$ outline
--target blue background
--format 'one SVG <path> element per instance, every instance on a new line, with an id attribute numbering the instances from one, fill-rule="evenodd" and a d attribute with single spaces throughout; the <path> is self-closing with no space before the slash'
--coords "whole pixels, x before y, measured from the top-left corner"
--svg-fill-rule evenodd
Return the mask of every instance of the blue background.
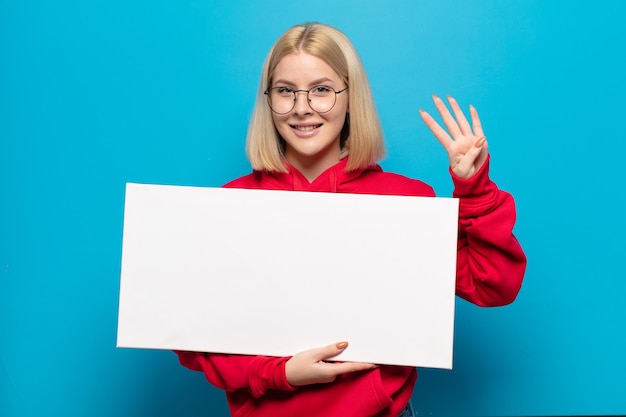
<path id="1" fill-rule="evenodd" d="M 71 1 L 0 0 L 0 416 L 227 416 L 224 394 L 207 383 L 201 374 L 182 369 L 172 352 L 115 349 L 125 182 L 217 186 L 249 171 L 243 144 L 262 62 L 273 41 L 292 24 L 315 20 L 337 26 L 353 40 L 367 68 L 389 146 L 383 168 L 430 182 L 443 197 L 451 194 L 446 154 L 418 117 L 418 108 L 434 111 L 430 94 L 453 95 L 465 106 L 474 103 L 481 115 L 492 153 L 492 177 L 500 187 L 513 193 L 519 206 L 516 233 L 530 258 L 525 283 L 517 302 L 504 308 L 482 309 L 458 300 L 454 371 L 421 370 L 413 400 L 419 415 L 452 416 L 626 414 L 626 367 L 624 243 L 624 113 L 626 39 L 624 3 L 612 1 L 403 1 L 231 2 L 143 0 Z"/>

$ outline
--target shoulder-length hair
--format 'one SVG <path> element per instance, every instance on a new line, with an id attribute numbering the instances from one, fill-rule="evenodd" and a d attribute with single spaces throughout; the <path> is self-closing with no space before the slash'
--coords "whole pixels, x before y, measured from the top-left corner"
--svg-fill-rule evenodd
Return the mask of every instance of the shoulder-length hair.
<path id="1" fill-rule="evenodd" d="M 356 50 L 348 38 L 340 31 L 332 27 L 317 23 L 308 23 L 290 28 L 275 43 L 264 62 L 255 105 L 248 130 L 246 150 L 253 169 L 257 170 L 287 172 L 284 162 L 284 142 L 275 127 L 270 109 L 264 93 L 272 84 L 275 69 L 280 60 L 287 55 L 305 52 L 324 60 L 342 79 L 347 86 L 349 109 L 341 135 L 340 143 L 343 156 L 350 155 L 346 169 L 350 171 L 365 168 L 378 162 L 385 154 L 382 130 L 365 70 Z"/>

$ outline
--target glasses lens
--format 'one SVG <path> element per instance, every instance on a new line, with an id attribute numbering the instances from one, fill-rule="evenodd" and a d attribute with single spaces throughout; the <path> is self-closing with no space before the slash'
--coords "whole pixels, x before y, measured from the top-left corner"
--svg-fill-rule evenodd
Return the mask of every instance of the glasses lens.
<path id="1" fill-rule="evenodd" d="M 295 104 L 294 95 L 294 90 L 290 88 L 286 87 L 275 87 L 270 90 L 268 96 L 268 102 L 271 108 L 274 112 L 282 114 L 287 113 L 291 111 Z"/>
<path id="2" fill-rule="evenodd" d="M 309 90 L 309 104 L 311 108 L 315 111 L 319 113 L 323 113 L 327 112 L 331 110 L 335 103 L 336 97 L 335 91 L 329 87 L 325 86 L 315 86 Z"/>

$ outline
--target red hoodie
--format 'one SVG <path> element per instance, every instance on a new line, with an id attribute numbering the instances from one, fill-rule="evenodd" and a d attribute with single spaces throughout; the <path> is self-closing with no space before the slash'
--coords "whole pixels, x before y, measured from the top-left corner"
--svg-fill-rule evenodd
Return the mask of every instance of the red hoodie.
<path id="1" fill-rule="evenodd" d="M 336 417 L 396 417 L 411 398 L 417 374 L 414 367 L 383 366 L 369 371 L 342 375 L 333 383 L 293 387 L 286 381 L 285 364 L 289 357 L 270 357 L 188 352 L 177 352 L 182 365 L 194 370 L 203 372 L 210 383 L 226 391 L 230 412 L 235 417 Z M 521 286 L 527 259 L 512 232 L 515 220 L 515 206 L 511 195 L 498 189 L 488 176 L 489 159 L 471 179 L 460 178 L 451 173 L 455 188 L 452 196 L 460 198 L 459 231 L 456 293 L 461 297 L 480 306 L 498 306 L 510 303 L 515 299 Z M 321 174 L 311 183 L 295 168 L 289 167 L 289 173 L 254 172 L 224 185 L 233 188 L 414 196 L 435 196 L 433 189 L 425 183 L 396 174 L 383 172 L 379 165 L 351 172 L 345 172 L 347 157 Z"/>

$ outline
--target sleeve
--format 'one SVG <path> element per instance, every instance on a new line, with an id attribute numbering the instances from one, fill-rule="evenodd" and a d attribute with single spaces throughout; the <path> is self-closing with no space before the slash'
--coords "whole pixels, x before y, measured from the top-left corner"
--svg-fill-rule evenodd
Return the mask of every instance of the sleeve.
<path id="1" fill-rule="evenodd" d="M 491 181 L 488 174 L 490 158 L 488 158 L 478 172 L 468 179 L 458 177 L 451 172 L 454 185 L 453 197 L 460 198 L 459 221 L 459 231 L 456 293 L 461 297 L 479 306 L 499 306 L 509 304 L 514 301 L 521 287 L 526 265 L 526 257 L 519 243 L 512 232 L 516 217 L 515 204 L 512 195 L 498 189 L 495 183 Z"/>
<path id="2" fill-rule="evenodd" d="M 179 351 L 175 351 L 179 358 L 180 363 L 191 370 L 203 372 L 207 380 L 213 385 L 228 392 L 232 392 L 242 389 L 247 389 L 256 398 L 260 397 L 269 390 L 279 390 L 292 391 L 296 389 L 287 382 L 285 371 L 285 365 L 289 357 L 277 357 L 234 355 Z"/>

